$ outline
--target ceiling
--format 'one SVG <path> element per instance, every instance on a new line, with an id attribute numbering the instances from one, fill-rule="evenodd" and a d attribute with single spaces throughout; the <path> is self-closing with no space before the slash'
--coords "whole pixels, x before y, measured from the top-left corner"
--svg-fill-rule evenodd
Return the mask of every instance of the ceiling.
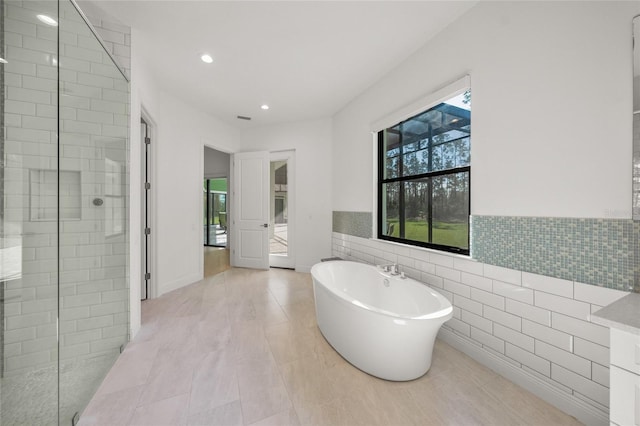
<path id="1" fill-rule="evenodd" d="M 235 126 L 251 126 L 281 123 L 331 116 L 404 60 L 473 5 L 475 1 L 257 1 L 216 1 L 92 0 L 91 4 L 115 20 L 134 28 L 136 50 L 159 85 L 178 98 Z M 199 58 L 205 51 L 214 57 L 214 63 L 205 64 Z M 237 120 L 238 115 L 253 117 L 251 121 Z M 266 111 L 260 108 L 263 103 L 271 108 Z"/>

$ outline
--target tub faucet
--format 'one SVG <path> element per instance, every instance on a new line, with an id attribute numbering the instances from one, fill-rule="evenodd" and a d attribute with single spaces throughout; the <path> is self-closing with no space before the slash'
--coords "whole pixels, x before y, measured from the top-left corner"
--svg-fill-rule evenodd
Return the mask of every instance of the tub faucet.
<path id="1" fill-rule="evenodd" d="M 393 276 L 400 275 L 399 268 L 398 264 L 388 264 L 386 265 L 379 265 L 379 266 L 384 272 L 388 272 Z"/>
<path id="2" fill-rule="evenodd" d="M 392 264 L 390 268 L 390 274 L 393 275 L 400 275 L 399 268 L 398 264 Z"/>

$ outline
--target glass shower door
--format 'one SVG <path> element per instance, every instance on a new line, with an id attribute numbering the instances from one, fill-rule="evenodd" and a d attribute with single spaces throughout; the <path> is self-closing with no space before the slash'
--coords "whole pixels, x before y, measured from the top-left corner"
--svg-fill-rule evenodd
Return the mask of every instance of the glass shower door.
<path id="1" fill-rule="evenodd" d="M 0 425 L 40 425 L 71 424 L 77 413 L 81 413 L 128 339 L 129 282 L 128 167 L 129 84 L 71 1 L 0 0 L 1 14 L 0 83 L 2 87 L 0 152 L 0 272 Z"/>
<path id="2" fill-rule="evenodd" d="M 129 84 L 71 2 L 60 1 L 59 75 L 60 105 L 59 163 L 60 243 L 59 357 L 60 379 L 60 419 L 63 424 L 82 411 L 128 340 L 129 281 L 128 276 L 128 182 Z"/>
<path id="3" fill-rule="evenodd" d="M 2 74 L 2 130 L 0 143 L 2 154 L 0 189 L 2 207 L 0 211 L 0 304 L 2 312 L 0 385 L 1 394 L 0 421 L 1 425 L 55 425 L 58 421 L 58 349 L 57 331 L 58 311 L 58 255 L 57 186 L 57 28 L 52 24 L 58 22 L 57 3 L 48 1 L 24 1 L 4 0 L 2 4 L 2 57 L 5 61 L 0 67 Z"/>

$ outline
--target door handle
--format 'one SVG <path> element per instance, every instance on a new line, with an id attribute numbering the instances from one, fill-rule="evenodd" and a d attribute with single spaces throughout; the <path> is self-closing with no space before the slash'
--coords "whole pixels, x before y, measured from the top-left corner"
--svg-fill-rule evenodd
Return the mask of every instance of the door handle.
<path id="1" fill-rule="evenodd" d="M 259 226 L 266 228 L 268 228 L 268 224 L 266 223 L 262 225 Z"/>

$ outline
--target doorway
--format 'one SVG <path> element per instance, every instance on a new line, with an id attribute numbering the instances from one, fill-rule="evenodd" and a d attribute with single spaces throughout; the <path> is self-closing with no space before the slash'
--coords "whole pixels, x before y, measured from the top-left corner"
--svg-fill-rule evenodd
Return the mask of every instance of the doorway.
<path id="1" fill-rule="evenodd" d="M 275 152 L 258 151 L 237 153 L 232 156 L 233 170 L 233 189 L 232 210 L 234 227 L 231 260 L 233 266 L 256 269 L 266 269 L 270 267 L 295 269 L 295 176 L 294 151 L 283 151 Z"/>
<path id="2" fill-rule="evenodd" d="M 203 202 L 204 208 L 204 233 L 203 238 L 205 246 L 223 247 L 227 246 L 228 225 L 227 214 L 227 194 L 228 180 L 225 178 L 217 178 L 215 179 L 204 179 L 204 198 Z"/>
<path id="3" fill-rule="evenodd" d="M 270 267 L 295 268 L 294 247 L 294 220 L 294 182 L 293 176 L 294 164 L 294 151 L 283 151 L 270 153 L 270 192 L 269 261 Z"/>

